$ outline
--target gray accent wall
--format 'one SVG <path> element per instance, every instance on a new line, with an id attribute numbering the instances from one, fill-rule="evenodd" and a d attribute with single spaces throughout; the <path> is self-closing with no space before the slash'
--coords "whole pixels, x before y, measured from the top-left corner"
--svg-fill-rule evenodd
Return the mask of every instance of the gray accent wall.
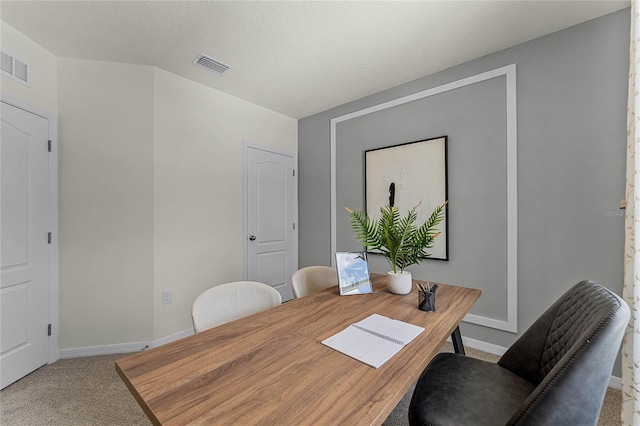
<path id="1" fill-rule="evenodd" d="M 625 195 L 626 115 L 629 36 L 629 8 L 475 60 L 300 120 L 299 125 L 299 267 L 331 264 L 330 233 L 330 119 L 511 64 L 516 64 L 517 84 L 518 171 L 518 334 L 463 322 L 462 335 L 507 348 L 549 306 L 572 285 L 583 279 L 594 279 L 621 295 L 624 234 L 624 218 L 618 204 Z M 483 296 L 471 313 L 504 320 L 506 306 L 505 109 L 504 80 L 503 76 L 341 123 L 337 127 L 337 250 L 357 249 L 344 207 L 364 208 L 364 150 L 440 136 L 449 135 L 449 261 L 428 260 L 409 269 L 418 277 L 483 289 Z M 383 273 L 388 270 L 385 260 L 370 256 L 371 271 Z M 617 364 L 613 375 L 621 375 Z"/>
<path id="2" fill-rule="evenodd" d="M 443 136 L 448 135 L 448 162 L 449 258 L 449 262 L 429 260 L 408 268 L 414 276 L 432 281 L 456 283 L 463 286 L 481 288 L 485 297 L 477 302 L 472 313 L 505 322 L 507 318 L 505 299 L 507 273 L 506 194 L 506 80 L 504 76 L 480 82 L 339 123 L 336 130 L 336 203 L 338 208 L 336 247 L 338 251 L 362 250 L 362 246 L 355 240 L 350 224 L 350 215 L 341 207 L 345 206 L 364 210 L 363 150 Z M 373 271 L 385 272 L 390 269 L 383 257 L 372 254 L 369 258 Z M 398 184 L 396 195 L 398 202 L 405 194 Z"/>

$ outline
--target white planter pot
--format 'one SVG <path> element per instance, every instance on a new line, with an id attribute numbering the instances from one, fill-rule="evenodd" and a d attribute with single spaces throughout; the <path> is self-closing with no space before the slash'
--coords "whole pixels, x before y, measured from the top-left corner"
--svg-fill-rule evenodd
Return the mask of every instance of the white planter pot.
<path id="1" fill-rule="evenodd" d="M 406 271 L 402 272 L 394 273 L 390 270 L 387 274 L 388 278 L 388 287 L 389 291 L 395 294 L 400 294 L 402 295 L 410 293 L 412 289 L 412 278 L 411 273 Z"/>

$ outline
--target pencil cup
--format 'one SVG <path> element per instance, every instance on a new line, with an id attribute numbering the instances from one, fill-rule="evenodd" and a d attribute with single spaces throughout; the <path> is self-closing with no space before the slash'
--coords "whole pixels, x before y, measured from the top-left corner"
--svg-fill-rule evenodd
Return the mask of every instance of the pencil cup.
<path id="1" fill-rule="evenodd" d="M 435 292 L 431 292 L 425 293 L 418 291 L 418 295 L 419 299 L 418 306 L 419 309 L 425 311 L 435 311 Z"/>

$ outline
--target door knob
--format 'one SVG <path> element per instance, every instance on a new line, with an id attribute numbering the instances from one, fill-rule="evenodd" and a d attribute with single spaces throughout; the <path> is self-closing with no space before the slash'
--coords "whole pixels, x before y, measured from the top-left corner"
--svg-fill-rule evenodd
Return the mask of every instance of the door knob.
<path id="1" fill-rule="evenodd" d="M 252 235 L 249 237 L 250 242 L 251 241 L 255 241 L 256 240 L 256 236 Z"/>

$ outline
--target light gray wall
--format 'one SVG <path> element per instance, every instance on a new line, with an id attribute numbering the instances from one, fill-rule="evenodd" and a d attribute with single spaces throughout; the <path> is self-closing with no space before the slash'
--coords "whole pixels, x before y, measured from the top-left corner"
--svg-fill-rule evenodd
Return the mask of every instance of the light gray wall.
<path id="1" fill-rule="evenodd" d="M 464 336 L 507 347 L 555 300 L 580 279 L 595 279 L 620 295 L 622 287 L 624 219 L 617 207 L 624 196 L 624 183 L 629 32 L 629 8 L 508 49 L 303 119 L 299 123 L 299 266 L 330 265 L 330 119 L 351 112 L 513 63 L 517 65 L 518 163 L 518 334 L 465 323 L 460 327 Z M 484 295 L 472 312 L 499 318 L 504 315 L 505 248 L 504 175 L 504 126 L 503 83 L 496 79 L 396 108 L 386 113 L 338 124 L 337 184 L 338 249 L 357 247 L 342 211 L 345 204 L 355 208 L 363 206 L 363 150 L 449 134 L 450 262 L 428 260 L 411 270 L 415 275 L 483 289 Z M 386 272 L 385 262 L 370 256 L 373 272 Z M 613 374 L 621 375 L 617 364 Z"/>

